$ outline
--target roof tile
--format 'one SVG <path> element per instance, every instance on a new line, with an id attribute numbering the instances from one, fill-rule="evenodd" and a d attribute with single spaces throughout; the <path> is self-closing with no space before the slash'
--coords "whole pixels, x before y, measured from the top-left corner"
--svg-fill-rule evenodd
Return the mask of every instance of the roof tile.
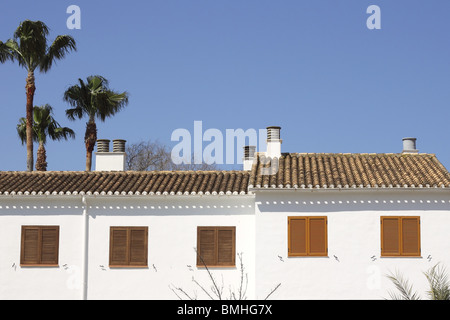
<path id="1" fill-rule="evenodd" d="M 262 188 L 351 188 L 396 187 L 450 187 L 450 174 L 438 160 L 434 154 L 367 154 L 292 153 L 284 154 L 278 159 L 269 159 L 259 153 L 251 171 L 205 171 L 101 172 L 0 172 L 0 191 L 2 195 L 28 193 L 43 194 L 47 193 L 52 194 L 95 193 L 102 194 L 172 194 L 247 194 L 250 187 L 253 191 Z"/>

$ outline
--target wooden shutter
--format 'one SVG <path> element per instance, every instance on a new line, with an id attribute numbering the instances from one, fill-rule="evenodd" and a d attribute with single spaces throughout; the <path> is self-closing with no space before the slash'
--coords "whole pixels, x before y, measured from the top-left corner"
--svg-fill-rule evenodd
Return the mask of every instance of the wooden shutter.
<path id="1" fill-rule="evenodd" d="M 21 265 L 30 265 L 53 266 L 58 264 L 59 244 L 59 226 L 22 226 L 21 255 Z"/>
<path id="2" fill-rule="evenodd" d="M 148 252 L 148 227 L 111 227 L 110 232 L 110 266 L 116 267 L 137 266 L 147 266 L 148 262 L 147 260 Z"/>
<path id="3" fill-rule="evenodd" d="M 39 258 L 39 227 L 27 227 L 23 226 L 22 229 L 21 253 L 21 265 L 32 264 L 39 264 L 40 259 Z"/>
<path id="4" fill-rule="evenodd" d="M 400 226 L 398 217 L 381 217 L 381 254 L 384 256 L 395 256 L 400 255 Z"/>
<path id="5" fill-rule="evenodd" d="M 111 227 L 110 234 L 110 265 L 115 266 L 124 266 L 128 264 L 127 236 L 127 229 L 119 227 Z"/>
<path id="6" fill-rule="evenodd" d="M 235 266 L 235 227 L 197 227 L 197 266 Z"/>
<path id="7" fill-rule="evenodd" d="M 130 242 L 129 247 L 130 245 L 129 263 L 130 265 L 139 266 L 147 266 L 147 250 L 148 246 L 147 243 L 148 235 L 147 237 L 148 228 L 141 228 L 135 227 L 137 228 L 130 228 L 129 233 Z"/>
<path id="8" fill-rule="evenodd" d="M 394 216 L 392 217 L 381 217 L 381 256 L 420 256 L 420 217 L 400 217 Z"/>
<path id="9" fill-rule="evenodd" d="M 327 237 L 327 217 L 288 217 L 288 256 L 325 256 L 328 254 Z"/>
<path id="10" fill-rule="evenodd" d="M 41 246 L 40 250 L 41 254 L 41 264 L 54 265 L 58 264 L 58 258 L 59 236 L 59 227 L 41 227 Z"/>
<path id="11" fill-rule="evenodd" d="M 235 266 L 235 227 L 222 227 L 217 229 L 217 265 L 222 266 Z"/>
<path id="12" fill-rule="evenodd" d="M 402 255 L 413 256 L 420 256 L 420 221 L 419 217 L 402 217 L 401 220 L 402 232 L 401 236 L 402 240 Z"/>
<path id="13" fill-rule="evenodd" d="M 307 217 L 288 217 L 288 256 L 300 256 L 307 255 Z"/>
<path id="14" fill-rule="evenodd" d="M 309 217 L 309 247 L 308 254 L 315 256 L 327 256 L 327 217 Z"/>
<path id="15" fill-rule="evenodd" d="M 197 266 L 203 266 L 203 264 L 207 265 L 207 266 L 216 264 L 216 228 L 212 227 L 198 227 L 197 238 Z"/>

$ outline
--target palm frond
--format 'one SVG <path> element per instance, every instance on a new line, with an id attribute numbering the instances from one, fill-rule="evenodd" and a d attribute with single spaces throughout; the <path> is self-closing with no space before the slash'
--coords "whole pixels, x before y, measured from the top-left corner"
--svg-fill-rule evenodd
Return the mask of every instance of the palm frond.
<path id="1" fill-rule="evenodd" d="M 44 58 L 40 64 L 40 71 L 47 72 L 51 67 L 55 60 L 60 60 L 64 58 L 70 51 L 76 51 L 76 42 L 72 36 L 66 35 L 58 35 L 48 49 L 46 54 Z"/>
<path id="2" fill-rule="evenodd" d="M 447 273 L 446 269 L 439 264 L 434 265 L 431 269 L 424 273 L 429 283 L 430 289 L 427 293 L 431 300 L 450 300 L 450 284 Z"/>
<path id="3" fill-rule="evenodd" d="M 65 139 L 63 140 L 67 140 L 70 138 L 75 138 L 75 132 L 71 129 L 67 127 L 55 127 L 51 132 L 51 134 L 49 130 L 49 136 L 50 136 L 52 140 L 59 141 Z"/>
<path id="4" fill-rule="evenodd" d="M 16 128 L 17 130 L 17 132 L 23 146 L 26 142 L 26 118 L 20 118 Z"/>
<path id="5" fill-rule="evenodd" d="M 12 61 L 14 61 L 14 56 L 11 49 L 7 44 L 1 41 L 0 42 L 0 63 L 3 63 L 9 60 Z M 8 40 L 9 41 L 12 39 Z"/>
<path id="6" fill-rule="evenodd" d="M 412 284 L 410 284 L 408 280 L 403 277 L 397 270 L 395 273 L 390 273 L 386 275 L 393 283 L 399 294 L 393 293 L 395 292 L 390 291 L 389 294 L 393 300 L 420 300 L 420 296 L 415 292 L 413 292 L 413 288 Z"/>
<path id="7" fill-rule="evenodd" d="M 80 119 L 83 117 L 83 109 L 78 107 L 73 108 L 69 109 L 68 109 L 65 111 L 68 118 L 68 119 L 73 121 L 77 119 L 77 118 Z"/>
<path id="8" fill-rule="evenodd" d="M 18 50 L 22 57 L 23 61 L 21 62 L 22 66 L 26 66 L 29 70 L 34 70 L 39 65 L 46 55 L 47 45 L 47 37 L 49 30 L 45 23 L 37 21 L 24 20 L 26 21 L 21 22 L 14 34 L 14 39 L 18 44 Z"/>

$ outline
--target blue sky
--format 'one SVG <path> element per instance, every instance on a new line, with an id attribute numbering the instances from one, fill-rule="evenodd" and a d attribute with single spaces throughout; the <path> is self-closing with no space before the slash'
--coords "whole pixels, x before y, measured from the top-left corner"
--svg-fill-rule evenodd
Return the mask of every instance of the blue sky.
<path id="1" fill-rule="evenodd" d="M 402 152 L 402 137 L 416 137 L 419 152 L 435 153 L 446 167 L 450 169 L 449 132 L 450 100 L 450 51 L 448 15 L 450 11 L 450 2 L 439 0 L 371 0 L 231 0 L 89 1 L 79 0 L 38 1 L 5 1 L 0 11 L 0 40 L 5 41 L 12 36 L 19 23 L 26 19 L 44 21 L 50 29 L 50 41 L 60 34 L 70 34 L 77 40 L 78 50 L 57 63 L 48 73 L 36 75 L 35 105 L 50 104 L 55 110 L 55 117 L 62 125 L 71 127 L 77 134 L 76 140 L 47 143 L 48 170 L 85 170 L 85 149 L 83 141 L 86 119 L 71 122 L 64 115 L 68 106 L 62 99 L 64 91 L 79 79 L 97 73 L 109 79 L 111 88 L 130 92 L 130 103 L 126 109 L 104 123 L 98 123 L 98 138 L 125 139 L 130 143 L 151 139 L 172 146 L 171 135 L 177 127 L 193 131 L 194 120 L 202 120 L 204 129 L 217 128 L 225 134 L 226 129 L 261 129 L 273 125 L 282 126 L 283 152 L 316 152 L 391 153 Z M 4 150 L 0 159 L 0 170 L 22 171 L 26 169 L 26 149 L 19 141 L 15 128 L 19 118 L 25 116 L 25 87 L 26 70 L 8 61 L 0 66 L 0 144 Z M 381 8 L 381 30 L 368 30 L 366 8 L 373 3 Z M 81 10 L 81 30 L 69 30 L 66 25 L 68 5 L 78 5 Z"/>

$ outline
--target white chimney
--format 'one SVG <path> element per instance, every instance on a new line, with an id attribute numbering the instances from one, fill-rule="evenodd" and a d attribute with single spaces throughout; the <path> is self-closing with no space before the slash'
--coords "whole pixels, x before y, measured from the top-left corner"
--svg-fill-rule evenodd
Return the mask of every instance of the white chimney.
<path id="1" fill-rule="evenodd" d="M 279 158 L 281 155 L 281 147 L 282 141 L 280 138 L 280 133 L 281 127 L 275 126 L 270 126 L 272 127 L 267 127 L 267 147 L 266 156 L 270 158 Z"/>
<path id="2" fill-rule="evenodd" d="M 109 146 L 110 140 L 104 139 L 98 139 L 97 142 L 96 163 L 96 171 L 124 171 L 125 167 L 126 159 L 125 146 L 126 140 L 113 140 L 113 152 L 109 152 Z"/>
<path id="3" fill-rule="evenodd" d="M 416 153 L 420 152 L 416 149 L 416 138 L 412 138 L 408 137 L 410 138 L 403 138 L 403 149 L 402 153 Z"/>
<path id="4" fill-rule="evenodd" d="M 254 161 L 256 149 L 256 146 L 244 146 L 244 151 L 243 166 L 243 170 L 248 171 L 249 171 L 253 168 L 252 167 Z"/>

